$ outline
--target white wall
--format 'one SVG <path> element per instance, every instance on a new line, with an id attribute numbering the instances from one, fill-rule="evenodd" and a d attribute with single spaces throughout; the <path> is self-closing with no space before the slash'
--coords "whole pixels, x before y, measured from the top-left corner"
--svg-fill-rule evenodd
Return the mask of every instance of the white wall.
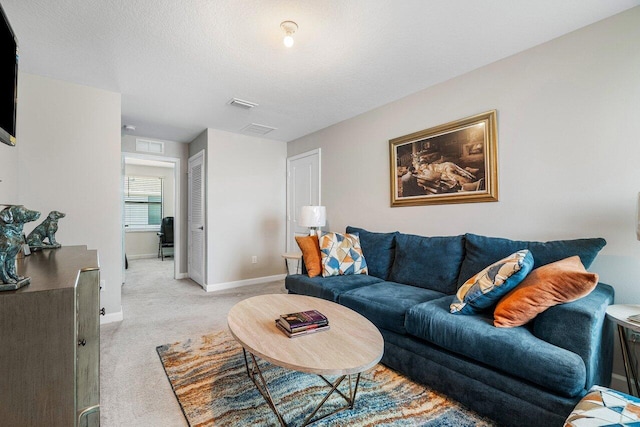
<path id="1" fill-rule="evenodd" d="M 174 193 L 175 182 L 174 173 L 174 168 L 170 168 L 140 165 L 125 164 L 125 174 L 132 176 L 157 177 L 163 178 L 163 217 L 174 216 L 174 210 L 175 206 Z M 158 230 L 148 231 L 134 231 L 128 230 L 125 234 L 125 252 L 129 260 L 139 258 L 156 257 L 158 252 L 158 247 L 159 239 L 157 234 Z"/>
<path id="2" fill-rule="evenodd" d="M 101 294 L 101 305 L 108 314 L 121 313 L 122 253 L 120 195 L 120 132 L 121 98 L 120 94 L 64 82 L 20 72 L 18 95 L 17 147 L 19 170 L 17 183 L 19 203 L 47 215 L 50 210 L 58 210 L 67 214 L 60 222 L 56 238 L 63 246 L 82 245 L 98 250 L 101 270 L 101 279 L 106 281 L 106 289 Z M 25 225 L 27 235 L 38 222 Z"/>
<path id="3" fill-rule="evenodd" d="M 206 151 L 207 188 L 207 263 L 206 284 L 211 285 L 268 277 L 285 273 L 284 261 L 281 256 L 285 249 L 286 167 L 286 144 L 255 137 L 208 129 Z M 201 138 L 194 140 L 194 148 L 202 149 Z M 251 256 L 257 256 L 257 264 L 251 264 Z"/>
<path id="4" fill-rule="evenodd" d="M 8 204 L 18 204 L 18 148 L 9 146 L 0 142 L 0 209 L 4 208 L 1 205 Z"/>
<path id="5" fill-rule="evenodd" d="M 609 242 L 591 268 L 600 274 L 601 280 L 616 287 L 616 302 L 640 303 L 640 245 L 635 236 L 637 195 L 640 190 L 640 48 L 640 6 L 629 11 L 503 60 L 489 65 L 289 143 L 289 157 L 317 147 L 322 147 L 322 201 L 327 206 L 328 222 L 326 229 L 343 230 L 346 225 L 360 226 L 375 231 L 399 231 L 424 235 L 453 235 L 467 232 L 518 239 L 545 240 L 600 236 Z M 498 110 L 499 203 L 486 203 L 390 208 L 389 139 L 492 109 Z"/>

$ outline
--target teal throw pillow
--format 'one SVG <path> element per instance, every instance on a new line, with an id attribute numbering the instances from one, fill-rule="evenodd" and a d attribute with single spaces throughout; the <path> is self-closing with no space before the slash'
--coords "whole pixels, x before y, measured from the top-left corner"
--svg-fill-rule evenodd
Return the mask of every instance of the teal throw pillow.
<path id="1" fill-rule="evenodd" d="M 530 250 L 523 249 L 516 252 L 487 267 L 466 281 L 458 290 L 450 307 L 451 313 L 462 314 L 474 314 L 479 313 L 493 306 L 507 293 L 518 285 L 529 273 L 533 268 L 534 260 Z"/>

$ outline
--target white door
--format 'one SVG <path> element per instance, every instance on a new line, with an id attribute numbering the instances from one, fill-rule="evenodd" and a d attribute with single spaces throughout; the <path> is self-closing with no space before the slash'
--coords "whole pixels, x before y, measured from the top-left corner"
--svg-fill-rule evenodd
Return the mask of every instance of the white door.
<path id="1" fill-rule="evenodd" d="M 205 191 L 204 156 L 204 150 L 189 158 L 188 165 L 188 260 L 188 273 L 190 278 L 205 288 L 205 276 L 204 274 L 206 265 L 205 248 Z"/>
<path id="2" fill-rule="evenodd" d="M 308 234 L 308 228 L 299 226 L 297 222 L 300 212 L 301 207 L 307 205 L 321 205 L 320 155 L 320 149 L 316 149 L 287 159 L 287 252 L 300 252 L 299 248 L 295 240 L 295 235 L 301 235 Z"/>

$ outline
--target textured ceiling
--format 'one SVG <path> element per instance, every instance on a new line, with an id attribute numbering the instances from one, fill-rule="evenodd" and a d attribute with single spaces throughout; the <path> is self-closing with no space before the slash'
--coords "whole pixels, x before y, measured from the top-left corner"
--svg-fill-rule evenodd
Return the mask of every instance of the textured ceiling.
<path id="1" fill-rule="evenodd" d="M 288 141 L 346 119 L 559 36 L 640 4 L 638 0 L 241 0 L 0 0 L 19 40 L 21 70 L 31 73 L 122 93 L 122 123 L 137 126 L 132 134 L 188 143 L 206 127 L 240 133 L 247 124 L 256 123 L 276 128 L 264 138 Z M 295 20 L 299 26 L 292 49 L 284 48 L 279 24 L 284 20 Z M 260 104 L 250 111 L 226 105 L 233 96 Z"/>

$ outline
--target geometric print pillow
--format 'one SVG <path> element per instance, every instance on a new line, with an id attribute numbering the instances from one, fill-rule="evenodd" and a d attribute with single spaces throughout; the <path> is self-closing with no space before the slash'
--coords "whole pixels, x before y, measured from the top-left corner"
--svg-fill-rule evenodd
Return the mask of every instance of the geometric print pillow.
<path id="1" fill-rule="evenodd" d="M 566 420 L 564 425 L 570 427 L 578 427 L 587 426 L 591 427 L 604 426 L 638 426 L 640 422 L 640 399 L 620 392 L 596 385 L 591 388 L 587 395 L 583 397 Z"/>
<path id="2" fill-rule="evenodd" d="M 506 294 L 520 283 L 529 273 L 533 268 L 534 260 L 529 250 L 523 249 L 512 254 L 487 267 L 469 279 L 459 288 L 453 301 L 450 305 L 450 312 L 457 314 L 474 314 L 479 313 L 492 307 Z"/>
<path id="3" fill-rule="evenodd" d="M 319 240 L 322 263 L 322 273 L 323 277 L 342 275 L 359 274 L 368 274 L 368 268 L 361 248 L 358 234 L 346 234 L 330 232 L 323 232 Z"/>

